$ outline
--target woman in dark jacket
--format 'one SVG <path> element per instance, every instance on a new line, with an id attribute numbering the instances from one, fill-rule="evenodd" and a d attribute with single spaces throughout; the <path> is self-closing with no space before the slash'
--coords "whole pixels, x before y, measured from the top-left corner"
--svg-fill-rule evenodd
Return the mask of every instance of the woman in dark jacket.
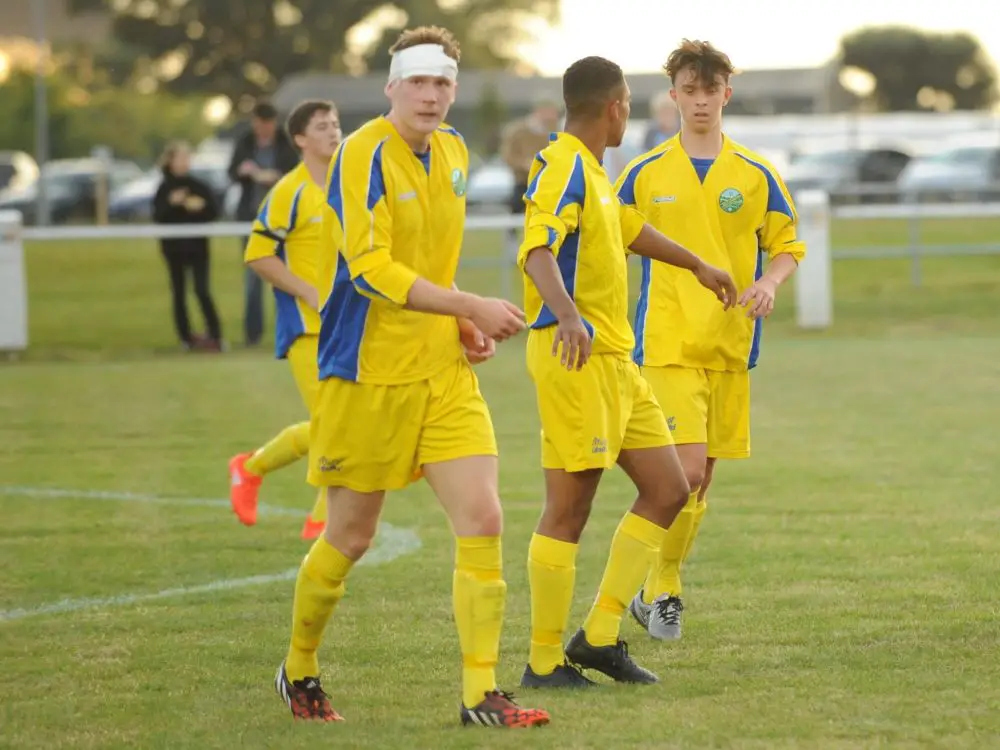
<path id="1" fill-rule="evenodd" d="M 184 347 L 221 351 L 222 343 L 220 321 L 209 289 L 209 239 L 205 236 L 161 239 L 161 251 L 169 268 L 174 320 L 178 335 Z M 184 224 L 210 222 L 218 218 L 219 210 L 210 186 L 190 175 L 191 151 L 186 144 L 178 142 L 168 146 L 160 162 L 164 178 L 154 198 L 153 213 L 155 223 Z M 186 304 L 186 278 L 189 270 L 192 276 L 194 288 L 207 328 L 207 337 L 192 335 Z"/>

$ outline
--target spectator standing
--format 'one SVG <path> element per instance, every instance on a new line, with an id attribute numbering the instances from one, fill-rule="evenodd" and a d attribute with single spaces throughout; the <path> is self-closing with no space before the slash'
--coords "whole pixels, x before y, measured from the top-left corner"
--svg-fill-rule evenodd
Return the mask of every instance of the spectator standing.
<path id="1" fill-rule="evenodd" d="M 178 337 L 185 348 L 213 351 L 222 351 L 222 341 L 220 320 L 210 292 L 209 272 L 210 266 L 208 237 L 165 238 L 160 241 L 162 254 L 168 267 L 172 296 L 173 317 Z M 186 143 L 176 142 L 168 145 L 160 161 L 164 178 L 153 199 L 154 222 L 166 224 L 191 224 L 215 221 L 220 214 L 211 186 L 190 175 L 191 150 Z M 186 302 L 186 280 L 189 273 L 193 278 L 194 291 L 203 315 L 208 336 L 192 335 Z"/>
<path id="2" fill-rule="evenodd" d="M 679 120 L 676 106 L 670 97 L 668 91 L 662 91 L 653 97 L 650 102 L 650 112 L 651 120 L 644 136 L 643 151 L 651 150 L 677 134 L 679 130 Z"/>
<path id="3" fill-rule="evenodd" d="M 536 154 L 548 145 L 550 134 L 559 130 L 562 118 L 561 107 L 554 102 L 544 101 L 537 105 L 528 116 L 508 123 L 501 136 L 501 157 L 514 174 L 514 186 L 511 198 L 511 213 L 524 214 L 523 196 L 527 187 L 528 175 Z"/>
<path id="4" fill-rule="evenodd" d="M 274 106 L 266 102 L 258 102 L 253 108 L 251 116 L 251 130 L 236 141 L 228 172 L 231 180 L 240 184 L 241 190 L 235 218 L 240 221 L 254 221 L 260 206 L 271 187 L 283 176 L 297 166 L 299 157 L 287 136 L 278 126 L 278 114 Z M 264 332 L 264 288 L 259 276 L 247 267 L 244 273 L 245 296 L 244 319 L 245 344 L 252 347 L 258 344 Z M 244 248 L 248 239 L 244 239 Z"/>

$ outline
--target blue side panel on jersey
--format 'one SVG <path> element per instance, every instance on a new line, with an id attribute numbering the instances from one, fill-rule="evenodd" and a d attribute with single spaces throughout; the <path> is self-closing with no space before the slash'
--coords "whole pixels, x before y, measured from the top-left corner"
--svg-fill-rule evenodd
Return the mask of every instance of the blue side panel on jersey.
<path id="1" fill-rule="evenodd" d="M 575 299 L 575 287 L 576 275 L 579 253 L 579 243 L 580 237 L 579 232 L 575 231 L 567 236 L 562 245 L 557 259 L 557 263 L 564 286 L 571 299 Z M 543 304 L 535 321 L 529 326 L 534 329 L 540 329 L 556 325 L 558 322 L 554 314 L 548 306 Z M 584 320 L 584 324 L 590 334 L 594 336 L 594 328 L 588 321 Z"/>
<path id="2" fill-rule="evenodd" d="M 641 275 L 640 292 L 636 309 L 634 326 L 636 343 L 633 352 L 633 361 L 641 367 L 644 363 L 644 349 L 645 321 L 648 307 L 651 280 L 652 260 L 646 257 L 641 257 Z"/>
<path id="3" fill-rule="evenodd" d="M 754 328 L 748 364 L 748 369 L 753 369 L 757 364 L 759 356 L 763 325 L 763 318 L 758 318 L 754 323 Z M 756 267 L 755 272 L 755 281 L 760 279 L 763 273 L 763 269 L 764 251 L 758 250 Z"/>
<path id="4" fill-rule="evenodd" d="M 353 381 L 358 380 L 360 355 L 367 316 L 371 301 L 359 293 L 352 282 L 346 262 L 340 258 L 331 293 L 324 308 L 320 334 L 318 359 L 320 379 L 335 378 Z"/>
<path id="5" fill-rule="evenodd" d="M 793 212 L 785 196 L 773 174 L 768 167 L 749 158 L 737 152 L 738 156 L 761 171 L 765 175 L 768 191 L 768 200 L 766 211 L 769 212 L 781 213 L 793 219 Z"/>
<path id="6" fill-rule="evenodd" d="M 574 161 L 574 165 L 572 170 L 566 187 L 556 208 L 555 214 L 559 216 L 563 210 L 570 205 L 577 204 L 583 210 L 586 193 L 586 183 L 584 173 L 584 168 L 582 159 L 578 153 Z"/>
<path id="7" fill-rule="evenodd" d="M 631 206 L 635 206 L 635 184 L 643 168 L 652 162 L 664 155 L 667 151 L 652 154 L 636 164 L 629 170 L 619 189 L 618 195 L 622 202 Z"/>
<path id="8" fill-rule="evenodd" d="M 275 356 L 279 359 L 285 358 L 289 349 L 296 339 L 305 333 L 301 314 L 295 296 L 294 296 L 274 286 L 273 290 L 276 307 L 275 346 Z M 276 256 L 283 262 L 287 262 L 285 243 L 281 242 L 278 246 Z"/>

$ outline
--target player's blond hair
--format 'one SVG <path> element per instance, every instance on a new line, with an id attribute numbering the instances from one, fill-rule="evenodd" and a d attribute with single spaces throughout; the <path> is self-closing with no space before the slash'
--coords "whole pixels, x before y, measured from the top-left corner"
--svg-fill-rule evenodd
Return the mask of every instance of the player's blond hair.
<path id="1" fill-rule="evenodd" d="M 709 41 L 683 39 L 679 47 L 672 51 L 662 68 L 673 83 L 680 72 L 687 69 L 693 69 L 696 79 L 704 83 L 710 83 L 715 81 L 717 76 L 721 76 L 726 83 L 737 72 L 728 55 L 714 47 Z"/>
<path id="2" fill-rule="evenodd" d="M 389 50 L 390 54 L 422 44 L 436 44 L 441 46 L 445 54 L 457 62 L 460 62 L 461 53 L 459 43 L 451 32 L 444 27 L 433 26 L 421 26 L 411 29 L 404 30 Z"/>

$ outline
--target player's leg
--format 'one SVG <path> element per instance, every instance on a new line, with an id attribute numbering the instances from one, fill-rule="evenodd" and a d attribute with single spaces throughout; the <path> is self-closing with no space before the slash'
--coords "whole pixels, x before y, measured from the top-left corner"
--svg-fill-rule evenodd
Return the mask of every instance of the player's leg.
<path id="1" fill-rule="evenodd" d="M 618 679 L 645 683 L 657 681 L 655 675 L 634 664 L 630 670 L 619 668 L 619 674 L 600 667 L 598 663 L 611 661 L 608 656 L 620 650 L 617 661 L 624 662 L 628 653 L 619 636 L 621 617 L 647 573 L 650 558 L 656 554 L 689 494 L 689 487 L 677 457 L 661 410 L 648 386 L 634 365 L 624 366 L 622 376 L 629 392 L 626 428 L 618 463 L 635 484 L 638 494 L 634 503 L 617 528 L 597 597 L 585 622 L 583 630 L 567 648 L 567 655 L 575 661 L 594 667 Z"/>
<path id="2" fill-rule="evenodd" d="M 592 357 L 581 371 L 568 372 L 552 354 L 551 337 L 533 334 L 529 342 L 529 363 L 536 386 L 542 426 L 542 460 L 546 482 L 545 508 L 529 547 L 529 580 L 531 587 L 532 617 L 531 656 L 521 682 L 526 687 L 574 688 L 592 685 L 576 667 L 593 668 L 621 681 L 655 681 L 656 677 L 638 667 L 628 655 L 626 645 L 613 638 L 610 644 L 589 644 L 582 629 L 575 634 L 564 650 L 562 645 L 571 606 L 579 539 L 589 517 L 591 506 L 603 471 L 613 466 L 623 441 L 631 394 L 625 392 L 621 378 L 622 360 L 605 354 Z"/>
<path id="3" fill-rule="evenodd" d="M 713 478 L 718 458 L 734 459 L 747 458 L 750 454 L 750 391 L 749 372 L 713 372 L 708 374 L 710 388 L 707 427 L 707 443 L 704 453 L 692 457 L 692 464 L 695 469 L 700 465 L 693 462 L 704 457 L 703 469 L 696 493 L 688 503 L 691 515 L 690 530 L 678 564 L 677 596 L 680 597 L 679 568 L 688 559 L 707 509 L 707 494 Z"/>
<path id="4" fill-rule="evenodd" d="M 669 529 L 657 555 L 652 556 L 648 574 L 642 588 L 629 606 L 633 616 L 658 639 L 677 639 L 681 633 L 680 617 L 683 610 L 681 568 L 697 522 L 704 511 L 699 505 L 698 494 L 704 479 L 707 459 L 707 428 L 710 391 L 708 374 L 698 369 L 677 367 L 647 368 L 642 371 L 662 409 L 676 446 L 676 454 L 691 490 L 683 508 Z"/>
<path id="5" fill-rule="evenodd" d="M 429 380 L 428 408 L 423 423 L 416 460 L 448 517 L 456 538 L 453 583 L 453 607 L 463 661 L 461 723 L 505 728 L 546 724 L 550 716 L 543 711 L 518 707 L 508 695 L 498 690 L 495 676 L 507 589 L 502 575 L 502 511 L 499 497 L 497 451 L 490 415 L 471 368 L 464 361 Z"/>
<path id="6" fill-rule="evenodd" d="M 265 444 L 255 450 L 235 455 L 229 462 L 231 504 L 235 513 L 244 524 L 249 525 L 256 523 L 259 492 L 263 479 L 267 474 L 292 464 L 308 454 L 310 438 L 310 421 L 304 421 L 286 427 Z M 307 410 L 311 415 L 318 388 L 317 336 L 301 336 L 290 346 L 287 357 L 294 379 Z M 305 535 L 309 525 L 303 531 L 303 538 L 315 538 L 322 529 L 322 521 L 325 517 L 326 497 L 321 492 L 316 503 L 321 505 L 318 531 L 310 536 Z"/>
<path id="7" fill-rule="evenodd" d="M 330 721 L 342 718 L 331 706 L 321 683 L 317 652 L 334 609 L 346 592 L 345 585 L 349 572 L 371 545 L 384 501 L 384 492 L 361 493 L 342 487 L 329 487 L 326 491 L 328 523 L 322 536 L 316 540 L 301 564 L 295 586 L 290 644 L 285 660 L 277 672 L 275 683 L 276 689 L 296 718 Z"/>
<path id="8" fill-rule="evenodd" d="M 545 468 L 545 499 L 543 511 L 529 545 L 528 568 L 531 602 L 531 632 L 529 660 L 521 680 L 523 687 L 589 687 L 593 683 L 567 662 L 563 643 L 568 626 L 574 591 L 579 540 L 586 525 L 604 468 L 595 468 L 570 471 L 560 468 Z M 545 435 L 543 439 L 543 463 L 553 464 L 558 462 L 557 452 Z"/>
<path id="9" fill-rule="evenodd" d="M 327 493 L 327 513 L 330 521 L 304 560 L 296 582 L 291 641 L 286 659 L 277 675 L 276 689 L 296 717 L 329 719 L 330 714 L 319 679 L 319 668 L 316 655 L 326 624 L 344 592 L 344 581 L 356 561 L 364 554 L 374 536 L 386 491 L 406 487 L 414 478 L 413 466 L 424 407 L 420 388 L 413 386 L 379 386 L 329 379 L 320 383 L 313 416 L 308 479 L 314 486 L 331 488 Z"/>

